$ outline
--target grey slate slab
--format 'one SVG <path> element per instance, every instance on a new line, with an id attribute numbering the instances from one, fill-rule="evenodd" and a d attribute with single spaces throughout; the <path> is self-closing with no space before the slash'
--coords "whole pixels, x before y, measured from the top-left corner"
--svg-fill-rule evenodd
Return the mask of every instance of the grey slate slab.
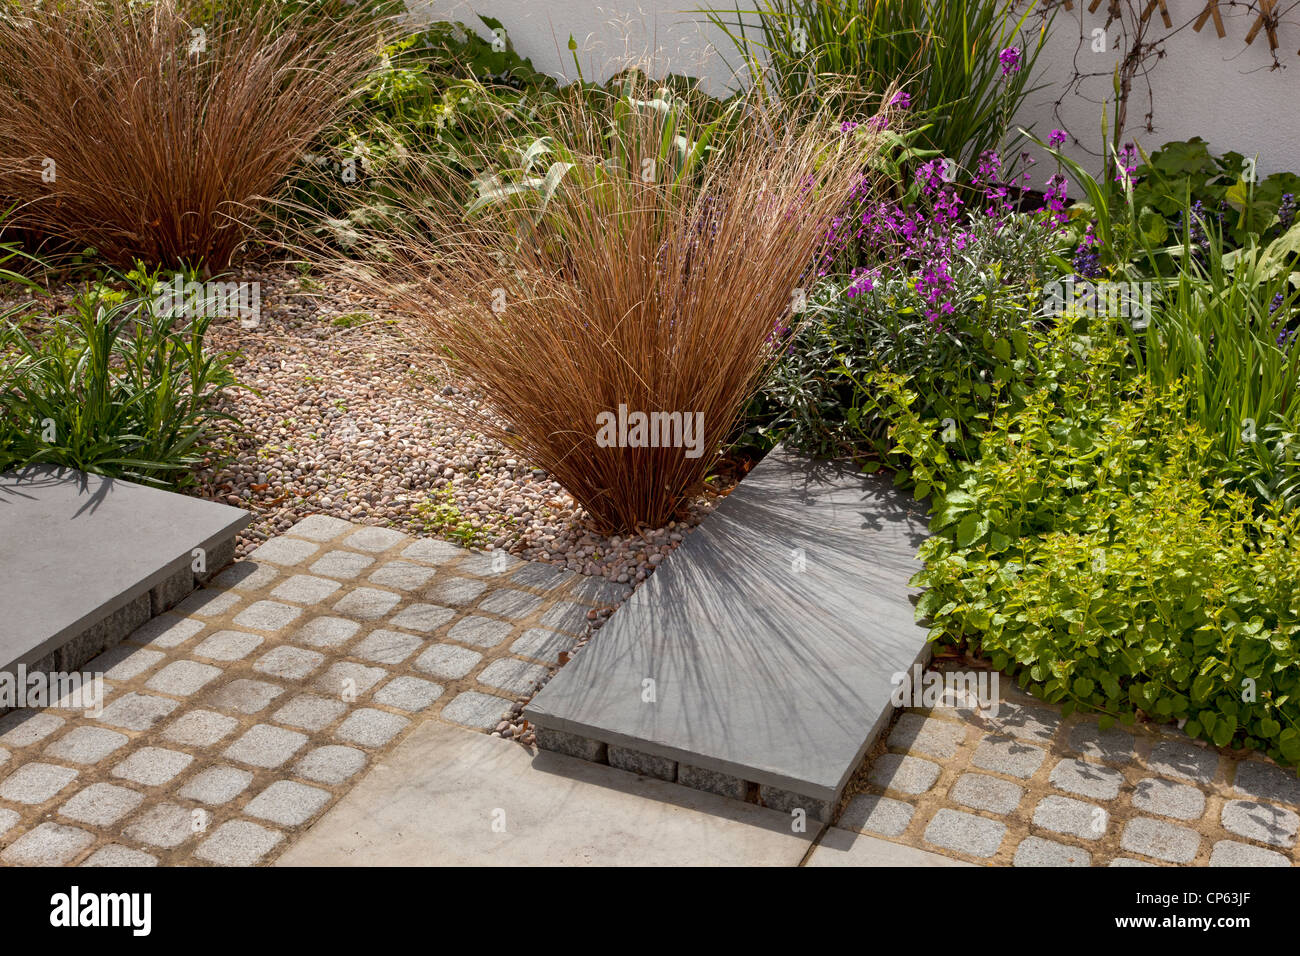
<path id="1" fill-rule="evenodd" d="M 890 715 L 891 677 L 928 657 L 925 629 L 914 623 L 913 591 L 906 582 L 919 566 L 914 553 L 928 531 L 924 508 L 881 476 L 863 476 L 844 466 L 813 463 L 776 448 L 610 619 L 598 636 L 545 686 L 524 712 L 536 726 L 590 738 L 822 800 L 833 801 Z"/>
<path id="2" fill-rule="evenodd" d="M 0 475 L 0 671 L 37 661 L 190 565 L 195 547 L 212 553 L 252 520 L 244 510 L 136 484 L 49 466 L 40 466 Z"/>

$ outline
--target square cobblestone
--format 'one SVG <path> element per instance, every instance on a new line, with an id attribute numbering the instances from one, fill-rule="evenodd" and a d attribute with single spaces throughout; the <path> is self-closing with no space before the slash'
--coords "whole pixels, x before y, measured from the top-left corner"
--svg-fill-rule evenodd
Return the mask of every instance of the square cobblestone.
<path id="1" fill-rule="evenodd" d="M 287 533 L 294 536 L 321 543 L 331 540 L 346 531 L 354 527 L 351 523 L 345 520 L 324 514 L 314 514 L 300 521 L 292 526 Z"/>
<path id="2" fill-rule="evenodd" d="M 277 537 L 269 540 L 253 551 L 249 556 L 250 560 L 285 566 L 299 565 L 315 554 L 320 549 L 316 543 L 290 537 Z"/>
<path id="3" fill-rule="evenodd" d="M 281 833 L 244 820 L 232 820 L 223 824 L 195 850 L 195 856 L 205 861 L 224 866 L 252 866 L 260 861 L 284 839 Z"/>
<path id="4" fill-rule="evenodd" d="M 253 779 L 253 773 L 229 766 L 216 766 L 203 771 L 187 782 L 179 792 L 181 797 L 214 806 L 224 804 L 236 798 L 250 785 Z"/>
<path id="5" fill-rule="evenodd" d="M 0 860 L 12 865 L 29 866 L 60 866 L 70 862 L 94 842 L 94 837 L 91 833 L 77 828 L 46 822 L 29 831 L 0 853 Z"/>
<path id="6" fill-rule="evenodd" d="M 1059 712 L 1042 706 L 1021 704 L 1003 700 L 999 702 L 997 715 L 987 718 L 987 722 L 996 733 L 1038 743 L 1048 743 L 1059 728 L 1061 720 Z"/>
<path id="7" fill-rule="evenodd" d="M 388 613 L 399 602 L 399 595 L 393 592 L 366 587 L 361 587 L 349 592 L 333 606 L 334 612 L 345 617 L 363 620 L 376 620 Z"/>
<path id="8" fill-rule="evenodd" d="M 515 620 L 520 620 L 536 612 L 542 606 L 542 598 L 528 592 L 507 588 L 500 588 L 479 601 L 478 609 Z"/>
<path id="9" fill-rule="evenodd" d="M 70 784 L 79 775 L 77 770 L 46 763 L 33 762 L 25 764 L 17 768 L 0 782 L 0 800 L 31 805 L 39 805 L 55 796 Z"/>
<path id="10" fill-rule="evenodd" d="M 382 680 L 388 676 L 388 672 L 379 667 L 371 667 L 351 662 L 339 662 L 330 667 L 315 683 L 316 689 L 328 695 L 339 696 L 345 699 L 354 699 L 364 694 Z"/>
<path id="11" fill-rule="evenodd" d="M 336 731 L 338 737 L 348 742 L 371 748 L 384 746 L 410 723 L 409 719 L 366 707 L 353 712 Z"/>
<path id="12" fill-rule="evenodd" d="M 442 685 L 410 676 L 401 676 L 393 680 L 375 693 L 374 698 L 376 703 L 413 713 L 424 710 L 445 693 Z"/>
<path id="13" fill-rule="evenodd" d="M 255 602 L 234 617 L 233 622 L 236 626 L 274 633 L 289 625 L 302 614 L 302 608 L 275 601 L 263 600 Z"/>
<path id="14" fill-rule="evenodd" d="M 111 867 L 115 868 L 138 867 L 153 867 L 158 865 L 158 859 L 150 854 L 123 846 L 119 844 L 111 844 L 100 848 L 81 864 L 82 867 Z"/>
<path id="15" fill-rule="evenodd" d="M 344 547 L 372 553 L 379 553 L 387 550 L 407 540 L 407 536 L 396 530 L 373 526 L 369 526 L 360 529 L 341 541 Z"/>
<path id="16" fill-rule="evenodd" d="M 126 735 L 104 728 L 92 726 L 79 726 L 47 747 L 45 753 L 51 758 L 71 763 L 87 765 L 96 763 L 127 743 L 129 739 Z"/>
<path id="17" fill-rule="evenodd" d="M 925 830 L 924 839 L 932 845 L 972 856 L 986 858 L 993 856 L 997 853 L 1007 829 L 1004 824 L 968 813 L 944 808 L 937 812 Z"/>
<path id="18" fill-rule="evenodd" d="M 583 605 L 568 601 L 560 601 L 548 608 L 539 619 L 542 626 L 557 629 L 576 635 L 581 635 L 586 629 L 588 622 L 587 613 L 588 609 Z M 511 583 L 519 583 L 517 574 Z"/>
<path id="19" fill-rule="evenodd" d="M 951 759 L 957 752 L 966 736 L 966 725 L 955 722 L 926 717 L 911 712 L 900 715 L 887 740 L 887 746 L 892 748 L 917 751 L 940 759 Z"/>
<path id="20" fill-rule="evenodd" d="M 531 693 L 545 677 L 547 669 L 544 665 L 531 663 L 515 658 L 502 658 L 489 663 L 477 677 L 478 682 L 486 686 L 519 696 Z"/>
<path id="21" fill-rule="evenodd" d="M 354 579 L 363 571 L 375 563 L 374 557 L 354 552 L 335 550 L 327 553 L 322 558 L 311 565 L 310 569 L 313 574 L 346 580 Z"/>
<path id="22" fill-rule="evenodd" d="M 490 578 L 507 575 L 513 570 L 525 564 L 521 559 L 502 551 L 474 552 L 467 555 L 457 568 L 459 572 L 471 574 L 481 577 Z"/>
<path id="23" fill-rule="evenodd" d="M 262 564 L 249 560 L 244 560 L 235 563 L 223 571 L 214 579 L 213 584 L 220 588 L 232 588 L 247 592 L 259 591 L 279 576 L 279 570 L 269 564 Z"/>
<path id="24" fill-rule="evenodd" d="M 160 786 L 171 780 L 186 768 L 195 759 L 191 755 L 175 751 L 154 747 L 145 747 L 136 751 L 114 767 L 112 771 L 113 776 L 135 782 L 147 786 Z"/>
<path id="25" fill-rule="evenodd" d="M 281 780 L 273 783 L 249 803 L 244 809 L 245 814 L 284 826 L 297 826 L 303 824 L 325 806 L 330 800 L 331 796 L 329 792 L 294 781 Z"/>
<path id="26" fill-rule="evenodd" d="M 449 639 L 483 648 L 492 648 L 497 646 L 512 633 L 513 627 L 510 623 L 472 615 L 464 618 L 454 624 L 446 634 Z"/>
<path id="27" fill-rule="evenodd" d="M 180 646 L 202 630 L 206 626 L 202 621 L 179 617 L 170 613 L 164 613 L 148 621 L 129 636 L 127 640 L 133 643 L 147 645 L 154 648 L 170 649 Z"/>
<path id="28" fill-rule="evenodd" d="M 1146 817 L 1138 817 L 1130 821 L 1124 828 L 1121 838 L 1121 847 L 1127 851 L 1174 863 L 1189 863 L 1194 859 L 1199 848 L 1200 836 L 1196 831 L 1189 828 Z"/>
<path id="29" fill-rule="evenodd" d="M 141 731 L 149 729 L 176 709 L 181 703 L 170 699 L 149 695 L 129 693 L 110 703 L 97 719 L 101 722 L 124 729 L 135 731 Z"/>
<path id="30" fill-rule="evenodd" d="M 510 646 L 510 653 L 549 663 L 557 662 L 560 654 L 570 652 L 576 643 L 576 639 L 566 634 L 542 628 L 530 628 Z"/>
<path id="31" fill-rule="evenodd" d="M 356 634 L 360 626 L 357 622 L 335 617 L 319 617 L 300 628 L 292 638 L 295 642 L 315 647 L 335 648 L 344 644 Z"/>
<path id="32" fill-rule="evenodd" d="M 348 706 L 340 700 L 321 697 L 311 694 L 301 694 L 291 700 L 272 715 L 272 719 L 279 723 L 312 731 L 318 731 L 327 726 L 348 710 Z"/>
<path id="33" fill-rule="evenodd" d="M 105 679 L 115 681 L 129 681 L 143 674 L 163 660 L 166 656 L 162 651 L 125 644 L 119 644 L 95 658 L 85 666 L 85 670 L 94 673 L 102 673 Z"/>
<path id="34" fill-rule="evenodd" d="M 20 748 L 34 744 L 49 736 L 64 725 L 66 721 L 62 718 L 48 712 L 25 709 L 18 709 L 0 718 L 0 743 L 16 748 Z"/>
<path id="35" fill-rule="evenodd" d="M 316 576 L 299 574 L 288 578 L 271 591 L 271 597 L 296 604 L 313 605 L 321 602 L 333 594 L 342 586 L 340 582 Z"/>
<path id="36" fill-rule="evenodd" d="M 213 588 L 203 588 L 194 592 L 177 605 L 174 611 L 183 616 L 215 617 L 225 614 L 240 601 L 240 596 L 232 591 Z"/>
<path id="37" fill-rule="evenodd" d="M 1117 797 L 1124 778 L 1120 772 L 1108 767 L 1078 759 L 1068 758 L 1060 761 L 1053 769 L 1050 776 L 1052 786 L 1070 793 L 1098 800 L 1111 800 Z"/>
<path id="38" fill-rule="evenodd" d="M 137 842 L 166 849 L 170 849 L 181 845 L 194 835 L 194 812 L 183 806 L 171 803 L 164 803 L 150 809 L 123 830 L 124 835 Z"/>
<path id="39" fill-rule="evenodd" d="M 416 540 L 401 552 L 401 556 L 412 560 L 436 565 L 446 563 L 457 559 L 470 552 L 465 549 L 442 540 L 425 538 Z"/>
<path id="40" fill-rule="evenodd" d="M 131 789 L 112 784 L 100 782 L 90 785 L 75 795 L 60 808 L 60 814 L 78 822 L 107 828 L 135 809 L 144 799 L 143 795 Z"/>
<path id="41" fill-rule="evenodd" d="M 1158 778 L 1148 778 L 1138 783 L 1133 796 L 1133 806 L 1145 812 L 1185 820 L 1199 819 L 1206 809 L 1206 798 L 1201 791 L 1192 786 Z"/>
<path id="42" fill-rule="evenodd" d="M 869 832 L 889 837 L 897 837 L 906 829 L 914 813 L 914 807 L 907 803 L 886 797 L 860 793 L 851 800 L 838 822 L 837 826 L 862 832 Z"/>
<path id="43" fill-rule="evenodd" d="M 1252 801 L 1235 800 L 1225 803 L 1220 820 L 1225 828 L 1236 835 L 1275 846 L 1287 848 L 1295 845 L 1300 819 L 1295 813 L 1284 808 Z"/>
<path id="44" fill-rule="evenodd" d="M 964 806 L 1000 814 L 1010 813 L 1017 808 L 1024 793 L 1023 788 L 1009 781 L 981 774 L 965 773 L 954 784 L 948 793 L 949 799 Z"/>
<path id="45" fill-rule="evenodd" d="M 310 780 L 330 785 L 341 784 L 363 769 L 367 762 L 366 753 L 355 748 L 338 745 L 326 745 L 315 749 L 302 758 L 294 767 L 295 773 Z"/>
<path id="46" fill-rule="evenodd" d="M 150 678 L 145 685 L 146 689 L 175 696 L 188 696 L 196 692 L 221 675 L 222 671 L 216 667 L 188 660 L 178 660 L 171 663 Z"/>
<path id="47" fill-rule="evenodd" d="M 427 634 L 432 632 L 443 626 L 454 617 L 456 612 L 450 608 L 428 604 L 413 604 L 403 609 L 391 618 L 391 623 L 395 626 Z"/>
<path id="48" fill-rule="evenodd" d="M 549 591 L 557 589 L 572 580 L 576 579 L 581 575 L 558 566 L 538 561 L 529 561 L 512 576 L 511 581 L 512 586 L 526 586 Z"/>
<path id="49" fill-rule="evenodd" d="M 301 680 L 319 667 L 325 661 L 325 656 L 318 652 L 282 644 L 264 655 L 254 663 L 253 669 L 260 673 L 286 680 Z"/>
<path id="50" fill-rule="evenodd" d="M 1290 867 L 1291 863 L 1287 857 L 1276 851 L 1228 840 L 1223 840 L 1214 844 L 1209 861 L 1210 867 Z"/>
<path id="51" fill-rule="evenodd" d="M 1259 800 L 1300 805 L 1300 781 L 1294 771 L 1289 771 L 1271 763 L 1258 760 L 1248 760 L 1237 763 L 1234 784 L 1234 790 L 1237 795 L 1254 798 Z"/>
<path id="52" fill-rule="evenodd" d="M 209 698 L 209 705 L 222 710 L 231 710 L 248 715 L 253 715 L 265 709 L 269 704 L 283 693 L 283 688 L 278 685 L 263 681 L 243 678 L 232 681 L 219 689 Z"/>
<path id="53" fill-rule="evenodd" d="M 1077 725 L 1071 729 L 1069 737 L 1070 749 L 1085 756 L 1111 763 L 1128 763 L 1135 754 L 1135 738 L 1133 734 L 1119 727 L 1113 727 L 1105 731 L 1100 730 L 1097 724 L 1090 722 Z"/>
<path id="54" fill-rule="evenodd" d="M 423 587 L 436 573 L 434 569 L 408 562 L 395 560 L 385 564 L 369 576 L 368 580 L 375 585 L 407 591 Z"/>
<path id="55" fill-rule="evenodd" d="M 449 577 L 436 582 L 423 596 L 439 605 L 455 607 L 463 607 L 473 603 L 486 589 L 487 585 L 482 581 L 458 577 Z"/>
<path id="56" fill-rule="evenodd" d="M 1110 815 L 1103 807 L 1066 797 L 1050 795 L 1043 798 L 1036 807 L 1033 818 L 1034 825 L 1056 832 L 1088 840 L 1098 840 L 1105 834 L 1110 822 Z"/>
<path id="57" fill-rule="evenodd" d="M 235 718 L 204 709 L 197 709 L 184 714 L 163 731 L 162 736 L 169 741 L 183 745 L 205 747 L 214 745 L 227 736 L 239 725 Z"/>
<path id="58" fill-rule="evenodd" d="M 248 730 L 223 752 L 228 759 L 257 767 L 271 769 L 281 766 L 295 754 L 309 741 L 305 734 L 265 724 L 258 724 Z"/>
<path id="59" fill-rule="evenodd" d="M 383 629 L 379 629 L 371 633 L 352 649 L 352 655 L 367 660 L 386 665 L 396 665 L 403 662 L 422 646 L 423 641 L 419 636 Z"/>
<path id="60" fill-rule="evenodd" d="M 1216 753 L 1179 740 L 1165 740 L 1154 746 L 1147 765 L 1154 773 L 1181 778 L 1204 784 L 1212 784 L 1218 763 L 1218 757 Z"/>
<path id="61" fill-rule="evenodd" d="M 443 719 L 477 729 L 491 730 L 500 722 L 511 707 L 512 701 L 503 698 L 471 691 L 467 691 L 460 694 L 444 707 L 440 715 Z"/>
<path id="62" fill-rule="evenodd" d="M 1086 867 L 1091 865 L 1091 855 L 1085 850 L 1037 837 L 1026 837 L 1018 846 L 1013 859 L 1013 865 L 1017 867 L 1046 867 L 1079 866 Z"/>
<path id="63" fill-rule="evenodd" d="M 413 666 L 419 671 L 450 680 L 458 679 L 467 676 L 483 658 L 479 653 L 468 649 L 444 644 L 437 644 L 430 647 L 415 661 Z"/>
<path id="64" fill-rule="evenodd" d="M 1045 759 L 1046 753 L 1041 749 L 1021 741 L 1006 737 L 988 737 L 980 742 L 972 758 L 972 765 L 979 768 L 1026 780 L 1034 775 Z"/>

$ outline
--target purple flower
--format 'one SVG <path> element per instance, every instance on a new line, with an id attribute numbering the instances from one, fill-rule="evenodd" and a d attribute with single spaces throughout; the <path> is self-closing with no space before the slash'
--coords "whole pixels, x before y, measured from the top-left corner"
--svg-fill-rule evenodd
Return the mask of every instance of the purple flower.
<path id="1" fill-rule="evenodd" d="M 1117 155 L 1117 169 L 1114 177 L 1116 182 L 1127 182 L 1131 181 L 1138 164 L 1138 154 L 1134 144 L 1130 142 L 1124 145 Z"/>
<path id="2" fill-rule="evenodd" d="M 1048 144 L 1050 148 L 1058 148 L 1066 142 L 1067 136 L 1065 131 L 1058 129 L 1053 129 L 1049 135 Z"/>
<path id="3" fill-rule="evenodd" d="M 1092 279 L 1100 277 L 1102 273 L 1099 254 L 1096 249 L 1102 244 L 1093 233 L 1094 223 L 1090 223 L 1086 229 L 1083 237 L 1074 254 L 1073 266 L 1077 279 Z"/>
<path id="4" fill-rule="evenodd" d="M 1012 46 L 1004 49 L 999 53 L 999 59 L 1001 66 L 1001 71 L 1003 78 L 1020 71 L 1021 66 L 1022 56 L 1021 49 L 1017 46 Z"/>
<path id="5" fill-rule="evenodd" d="M 909 93 L 899 90 L 891 100 L 889 105 L 904 110 L 911 108 L 911 97 Z"/>
<path id="6" fill-rule="evenodd" d="M 1287 193 L 1282 195 L 1278 213 L 1280 224 L 1284 230 L 1289 229 L 1295 220 L 1296 208 L 1295 196 L 1291 193 Z"/>

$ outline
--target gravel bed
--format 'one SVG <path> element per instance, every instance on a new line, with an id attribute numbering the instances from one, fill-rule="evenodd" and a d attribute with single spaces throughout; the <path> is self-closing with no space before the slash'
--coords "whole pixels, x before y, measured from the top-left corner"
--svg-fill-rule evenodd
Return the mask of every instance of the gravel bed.
<path id="1" fill-rule="evenodd" d="M 269 270 L 243 279 L 261 282 L 261 317 L 257 329 L 242 328 L 234 318 L 214 321 L 211 346 L 239 351 L 232 369 L 248 390 L 235 392 L 228 409 L 243 425 L 243 434 L 233 438 L 229 465 L 200 473 L 200 494 L 253 510 L 258 518 L 239 541 L 241 556 L 311 513 L 323 512 L 360 523 L 390 526 L 412 534 L 445 537 L 486 550 L 505 549 L 517 555 L 631 585 L 643 580 L 720 499 L 712 495 L 692 501 L 679 521 L 635 535 L 598 536 L 587 529 L 584 512 L 556 482 L 500 445 L 469 431 L 446 398 L 456 386 L 430 374 L 418 351 L 402 336 L 400 325 L 350 289 L 334 287 L 328 291 L 285 270 Z"/>

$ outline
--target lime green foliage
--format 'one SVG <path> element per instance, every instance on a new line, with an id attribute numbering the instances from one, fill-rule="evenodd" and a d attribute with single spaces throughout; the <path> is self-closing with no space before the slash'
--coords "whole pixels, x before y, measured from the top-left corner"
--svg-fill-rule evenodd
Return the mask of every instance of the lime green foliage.
<path id="1" fill-rule="evenodd" d="M 1158 388 L 1141 378 L 1127 380 L 1128 356 L 1123 341 L 1094 343 L 1063 328 L 1034 337 L 1025 355 L 1015 360 L 1018 383 L 1005 388 L 973 461 L 948 455 L 939 423 L 915 414 L 916 397 L 901 378 L 886 380 L 883 399 L 900 451 L 914 461 L 913 476 L 933 489 L 933 536 L 920 549 L 926 568 L 912 582 L 926 589 L 917 613 L 930 624 L 932 638 L 966 641 L 1043 698 L 1129 722 L 1137 710 L 1166 719 L 1187 719 L 1185 730 L 1219 744 L 1258 747 L 1287 762 L 1300 762 L 1300 669 L 1299 514 L 1255 509 L 1251 500 L 1217 480 L 1223 463 L 1213 436 L 1184 419 L 1181 388 Z"/>
<path id="2" fill-rule="evenodd" d="M 225 355 L 208 355 L 203 346 L 211 318 L 187 318 L 157 309 L 151 295 L 153 276 L 137 271 L 130 279 L 131 293 L 124 295 L 94 287 L 73 301 L 69 314 L 44 320 L 37 329 L 12 320 L 0 326 L 0 443 L 0 457 L 6 465 L 47 463 L 162 485 L 191 483 L 193 469 L 214 456 L 219 422 L 233 419 L 219 409 L 223 396 L 235 383 Z"/>
<path id="3" fill-rule="evenodd" d="M 881 94 L 894 81 L 902 81 L 920 121 L 927 124 L 922 144 L 972 170 L 981 152 L 1000 149 L 1009 118 L 1034 88 L 1029 84 L 1048 28 L 1032 29 L 1029 19 L 1038 3 L 1019 4 L 1011 0 L 765 0 L 757 5 L 759 22 L 755 27 L 752 12 L 742 17 L 741 6 L 701 11 L 728 36 L 736 59 L 728 64 L 739 77 L 758 76 L 784 99 L 813 90 L 838 91 L 847 84 L 846 94 Z M 1014 45 L 1024 53 L 1018 70 L 1004 76 L 999 52 Z"/>
<path id="4" fill-rule="evenodd" d="M 353 312 L 336 316 L 331 320 L 330 324 L 337 327 L 346 328 L 350 328 L 358 326 L 374 321 L 374 317 L 370 313 L 364 312 Z"/>

